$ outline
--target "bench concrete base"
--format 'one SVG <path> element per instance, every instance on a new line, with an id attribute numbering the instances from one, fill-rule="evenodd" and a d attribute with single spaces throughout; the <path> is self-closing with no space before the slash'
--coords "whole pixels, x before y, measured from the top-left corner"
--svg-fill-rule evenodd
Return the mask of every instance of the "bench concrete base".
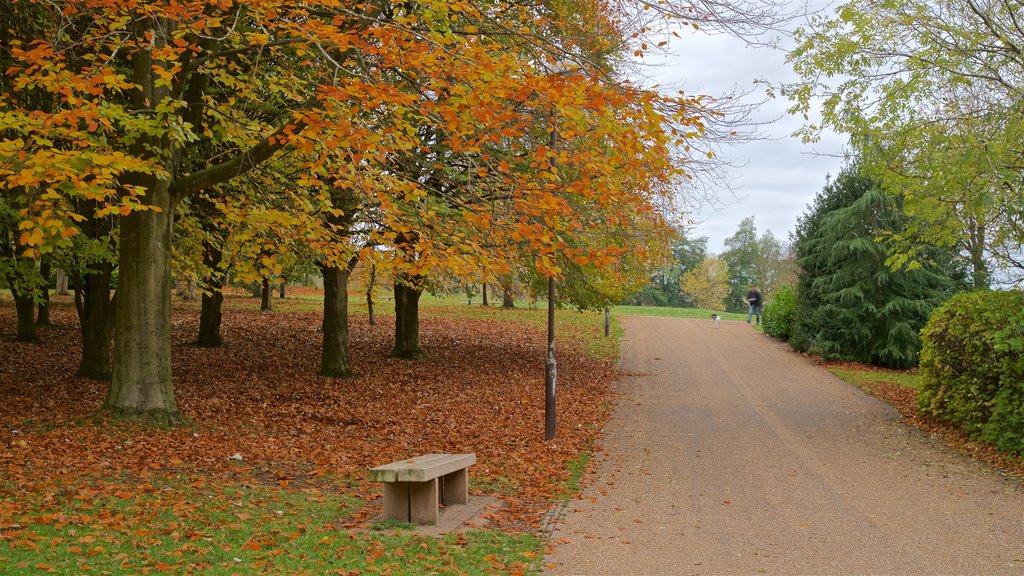
<path id="1" fill-rule="evenodd" d="M 468 500 L 468 467 L 475 464 L 475 454 L 431 454 L 394 462 L 370 470 L 369 480 L 383 482 L 384 518 L 417 524 L 436 524 L 438 520 L 438 506 L 445 505 L 467 504 Z"/>

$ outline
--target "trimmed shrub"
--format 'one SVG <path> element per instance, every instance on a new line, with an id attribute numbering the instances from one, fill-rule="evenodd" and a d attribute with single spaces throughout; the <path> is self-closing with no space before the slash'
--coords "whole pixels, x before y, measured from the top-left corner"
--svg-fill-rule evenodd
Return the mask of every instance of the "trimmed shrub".
<path id="1" fill-rule="evenodd" d="M 957 295 L 935 311 L 922 333 L 923 344 L 920 366 L 922 387 L 918 397 L 921 413 L 959 425 L 972 438 L 990 443 L 1003 452 L 1024 454 L 1024 292 L 1016 291 L 996 292 L 983 291 Z"/>
<path id="2" fill-rule="evenodd" d="M 788 286 L 784 286 L 765 305 L 762 317 L 763 329 L 766 334 L 785 341 L 791 337 L 795 316 L 795 310 L 796 302 L 794 290 Z"/>

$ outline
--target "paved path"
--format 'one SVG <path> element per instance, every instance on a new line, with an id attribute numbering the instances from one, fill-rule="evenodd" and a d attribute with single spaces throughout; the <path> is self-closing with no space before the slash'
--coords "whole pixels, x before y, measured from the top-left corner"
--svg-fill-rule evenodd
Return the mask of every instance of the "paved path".
<path id="1" fill-rule="evenodd" d="M 725 322 L 716 331 L 710 321 L 624 317 L 623 368 L 634 374 L 623 383 L 621 400 L 606 431 L 604 456 L 597 478 L 556 524 L 555 540 L 568 540 L 544 560 L 551 574 L 1024 574 L 1024 485 L 960 455 L 917 430 L 902 424 L 894 410 L 824 371 L 742 322 Z"/>

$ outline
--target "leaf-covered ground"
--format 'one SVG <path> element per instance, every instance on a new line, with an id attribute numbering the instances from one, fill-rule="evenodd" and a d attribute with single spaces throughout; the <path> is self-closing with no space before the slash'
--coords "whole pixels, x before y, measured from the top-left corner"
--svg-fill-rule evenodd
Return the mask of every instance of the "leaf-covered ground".
<path id="1" fill-rule="evenodd" d="M 594 358 L 584 341 L 598 339 L 599 317 L 564 313 L 558 336 L 558 438 L 543 440 L 543 387 L 545 335 L 541 311 L 465 308 L 424 307 L 420 338 L 428 357 L 413 362 L 387 358 L 393 341 L 393 317 L 379 315 L 375 327 L 361 313 L 352 314 L 350 350 L 356 376 L 342 381 L 317 376 L 321 316 L 315 299 L 297 300 L 271 313 L 258 313 L 252 299 L 233 297 L 226 302 L 223 349 L 193 347 L 199 317 L 196 305 L 177 306 L 174 312 L 174 385 L 179 408 L 194 426 L 159 430 L 96 419 L 108 383 L 74 377 L 79 355 L 77 323 L 70 302 L 57 300 L 52 313 L 57 326 L 40 329 L 40 343 L 14 343 L 14 309 L 9 299 L 0 301 L 0 564 L 63 573 L 86 571 L 233 573 L 325 571 L 415 573 L 443 572 L 506 573 L 527 570 L 541 542 L 534 536 L 569 479 L 571 464 L 592 448 L 606 415 L 616 373 L 612 360 Z M 513 536 L 499 539 L 492 554 L 459 560 L 469 538 L 489 538 L 486 533 L 438 540 L 360 531 L 380 510 L 380 486 L 366 481 L 368 467 L 430 452 L 475 452 L 479 463 L 471 469 L 471 491 L 501 499 L 507 505 L 490 513 L 493 527 Z M 410 558 L 428 559 L 415 570 Z"/>

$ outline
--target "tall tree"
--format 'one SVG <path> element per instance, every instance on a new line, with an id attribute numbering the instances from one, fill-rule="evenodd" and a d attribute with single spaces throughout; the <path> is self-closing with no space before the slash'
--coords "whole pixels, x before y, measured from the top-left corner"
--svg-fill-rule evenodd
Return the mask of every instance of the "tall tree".
<path id="1" fill-rule="evenodd" d="M 860 172 L 857 164 L 845 168 L 815 199 L 812 207 L 800 219 L 794 236 L 800 269 L 798 286 L 796 320 L 790 342 L 795 348 L 831 358 L 863 361 L 888 366 L 904 368 L 916 365 L 920 344 L 919 332 L 932 310 L 962 285 L 963 274 L 958 275 L 953 255 L 949 250 L 933 249 L 926 264 L 910 269 L 892 269 L 886 263 L 889 251 L 888 232 L 902 229 L 905 221 L 896 197 L 885 194 L 874 180 Z"/>
<path id="2" fill-rule="evenodd" d="M 1024 29 L 1020 21 L 1021 3 L 1016 0 L 896 0 L 857 0 L 837 5 L 834 16 L 817 18 L 796 34 L 797 48 L 788 56 L 801 81 L 785 88 L 794 103 L 793 111 L 807 116 L 820 101 L 822 121 L 807 125 L 802 133 L 807 141 L 818 138 L 823 127 L 846 133 L 862 161 L 862 169 L 880 181 L 886 190 L 903 195 L 902 208 L 911 218 L 905 230 L 893 232 L 894 264 L 914 263 L 921 238 L 929 244 L 956 248 L 969 256 L 976 288 L 988 285 L 990 259 L 1004 269 L 1016 270 L 1011 280 L 1024 279 L 1023 261 L 1015 257 L 1024 235 L 1021 211 L 1021 159 L 1024 155 L 1024 116 L 1020 112 L 1024 96 Z"/>
<path id="3" fill-rule="evenodd" d="M 758 284 L 759 263 L 761 262 L 755 219 L 751 215 L 741 221 L 735 233 L 724 241 L 725 250 L 720 256 L 721 260 L 728 266 L 729 274 L 728 286 L 730 290 L 725 302 L 727 311 L 741 311 L 746 309 L 745 298 L 749 288 Z"/>

